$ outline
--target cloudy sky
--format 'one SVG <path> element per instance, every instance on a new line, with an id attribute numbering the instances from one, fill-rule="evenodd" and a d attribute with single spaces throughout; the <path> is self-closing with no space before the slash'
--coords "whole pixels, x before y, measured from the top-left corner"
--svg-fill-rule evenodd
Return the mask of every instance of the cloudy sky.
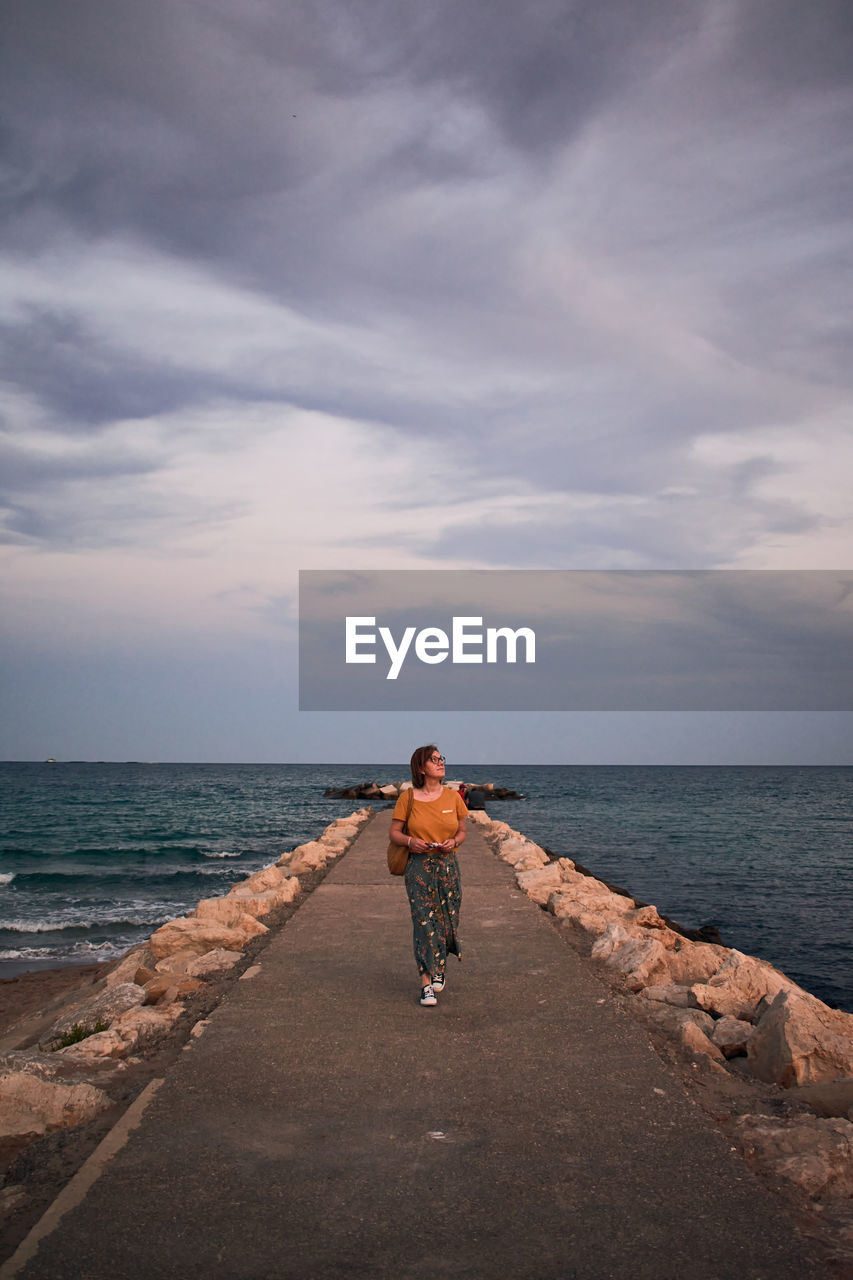
<path id="1" fill-rule="evenodd" d="M 310 0 L 5 0 L 0 58 L 0 171 L 4 214 L 0 269 L 0 545 L 4 690 L 0 748 L 3 758 L 145 758 L 180 760 L 397 760 L 434 736 L 455 760 L 853 762 L 852 716 L 299 713 L 296 672 L 298 569 L 848 569 L 853 561 L 851 299 L 853 132 L 853 17 L 847 0 L 420 0 Z"/>

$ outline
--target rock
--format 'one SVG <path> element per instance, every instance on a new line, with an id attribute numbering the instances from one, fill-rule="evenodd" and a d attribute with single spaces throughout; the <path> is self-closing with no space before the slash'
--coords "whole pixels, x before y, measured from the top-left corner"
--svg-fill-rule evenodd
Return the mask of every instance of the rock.
<path id="1" fill-rule="evenodd" d="M 13 1212 L 28 1200 L 28 1189 L 22 1184 L 11 1184 L 0 1189 L 0 1218 Z"/>
<path id="2" fill-rule="evenodd" d="M 627 918 L 630 923 L 640 928 L 653 929 L 668 929 L 666 922 L 659 914 L 655 906 L 647 905 L 629 912 Z"/>
<path id="3" fill-rule="evenodd" d="M 238 902 L 245 912 L 257 919 L 262 918 L 271 912 L 295 900 L 301 892 L 298 878 L 294 876 L 285 878 L 278 887 L 258 893 L 246 893 L 241 886 L 231 892 L 231 897 Z"/>
<path id="4" fill-rule="evenodd" d="M 596 939 L 602 936 L 610 925 L 627 916 L 635 910 L 633 900 L 611 892 L 601 882 L 572 870 L 561 869 L 561 885 L 548 900 L 548 910 L 559 920 L 589 938 Z"/>
<path id="5" fill-rule="evenodd" d="M 736 1132 L 747 1153 L 779 1176 L 791 1181 L 812 1198 L 823 1201 L 853 1197 L 853 1125 L 848 1120 L 800 1116 L 782 1122 L 758 1115 L 740 1116 L 736 1123 Z"/>
<path id="6" fill-rule="evenodd" d="M 771 1001 L 781 991 L 801 991 L 798 986 L 768 963 L 733 949 L 720 949 L 725 956 L 718 968 L 703 984 L 694 986 L 694 994 L 700 1007 L 719 1015 L 729 1015 L 753 1023 L 756 1019 L 758 1008 L 763 1000 Z"/>
<path id="7" fill-rule="evenodd" d="M 94 1035 L 60 1052 L 76 1062 L 106 1058 L 122 1059 L 133 1053 L 153 1046 L 167 1035 L 176 1019 L 183 1011 L 182 1005 L 174 1003 L 153 1007 L 139 1007 L 129 1010 L 118 1019 L 108 1031 Z"/>
<path id="8" fill-rule="evenodd" d="M 761 1017 L 747 1048 L 751 1071 L 757 1078 L 784 1086 L 810 1084 L 853 1076 L 853 1015 L 832 1009 L 798 987 L 787 990 L 780 990 Z"/>
<path id="9" fill-rule="evenodd" d="M 664 938 L 668 947 L 666 961 L 667 971 L 672 982 L 691 987 L 695 1003 L 699 1003 L 695 996 L 697 988 L 696 984 L 701 983 L 718 969 L 726 954 L 726 949 L 716 944 L 692 942 L 668 929 L 659 936 Z"/>
<path id="10" fill-rule="evenodd" d="M 179 1002 L 155 1007 L 149 1007 L 133 1009 L 121 1017 L 112 1029 L 118 1031 L 124 1041 L 125 1049 L 121 1056 L 150 1047 L 163 1039 L 183 1012 L 183 1007 Z"/>
<path id="11" fill-rule="evenodd" d="M 215 921 L 231 928 L 242 928 L 247 919 L 253 919 L 245 909 L 242 899 L 229 895 L 218 898 L 201 899 L 192 913 L 192 919 Z"/>
<path id="12" fill-rule="evenodd" d="M 235 950 L 242 949 L 254 937 L 267 932 L 267 928 L 251 917 L 243 916 L 244 922 L 239 927 L 222 924 L 212 919 L 181 917 L 166 923 L 151 936 L 149 943 L 152 952 L 158 961 L 184 950 L 192 951 L 198 956 L 216 948 Z"/>
<path id="13" fill-rule="evenodd" d="M 146 943 L 130 949 L 111 971 L 106 976 L 105 982 L 108 987 L 123 983 L 135 981 L 135 971 L 140 967 L 150 967 L 153 963 L 153 959 Z"/>
<path id="14" fill-rule="evenodd" d="M 341 855 L 349 846 L 350 840 L 346 838 L 333 835 L 327 836 L 320 836 L 318 843 L 322 844 L 326 848 L 329 859 L 335 858 Z"/>
<path id="15" fill-rule="evenodd" d="M 233 893 L 221 898 L 201 899 L 192 915 L 197 919 L 215 921 L 230 928 L 251 931 L 257 923 L 258 916 L 267 914 L 276 907 L 292 901 L 299 891 L 299 881 L 295 876 L 286 880 L 275 889 L 270 889 L 258 894 L 248 893 Z"/>
<path id="16" fill-rule="evenodd" d="M 744 1055 L 747 1050 L 747 1043 L 753 1034 L 755 1029 L 751 1023 L 734 1018 L 729 1015 L 725 1015 L 716 1022 L 711 1038 L 714 1044 L 720 1048 L 727 1059 L 736 1056 Z"/>
<path id="17" fill-rule="evenodd" d="M 154 967 L 156 972 L 185 973 L 189 971 L 189 966 L 200 958 L 194 950 L 184 948 L 155 963 Z M 239 952 L 233 953 L 239 956 Z M 217 954 L 213 952 L 207 954 Z"/>
<path id="18" fill-rule="evenodd" d="M 515 871 L 523 871 L 532 870 L 544 867 L 547 863 L 547 856 L 542 852 L 535 852 L 531 851 L 524 855 L 517 861 L 513 864 Z"/>
<path id="19" fill-rule="evenodd" d="M 484 810 L 470 810 L 468 814 L 468 820 L 473 822 L 481 826 L 485 827 L 489 825 L 490 821 L 487 814 Z"/>
<path id="20" fill-rule="evenodd" d="M 511 837 L 501 842 L 497 855 L 503 860 L 510 863 L 518 870 L 527 870 L 545 867 L 548 862 L 548 856 L 541 847 L 530 841 L 523 838 L 519 839 Z"/>
<path id="21" fill-rule="evenodd" d="M 632 936 L 619 924 L 609 923 L 604 932 L 593 945 L 591 954 L 593 959 L 601 961 L 608 967 L 625 975 L 632 991 L 650 985 L 651 974 L 665 966 L 665 946 L 655 937 L 638 938 Z"/>
<path id="22" fill-rule="evenodd" d="M 21 1062 L 12 1066 L 6 1059 L 0 1069 L 0 1137 L 18 1137 L 30 1134 L 42 1134 L 50 1130 L 76 1126 L 92 1119 L 111 1105 L 110 1100 L 104 1091 L 88 1083 L 67 1083 L 49 1078 L 49 1073 L 42 1070 L 37 1062 Z"/>
<path id="23" fill-rule="evenodd" d="M 398 794 L 398 789 L 396 785 L 392 784 L 386 784 L 378 788 L 380 794 L 386 799 L 395 798 Z"/>
<path id="24" fill-rule="evenodd" d="M 711 1038 L 714 1028 L 714 1020 L 710 1015 L 698 1009 L 677 1007 L 663 1003 L 652 1001 L 645 1006 L 646 1018 L 663 1030 L 691 1054 L 701 1057 L 703 1062 L 721 1064 L 724 1060 L 722 1052 L 713 1042 Z"/>
<path id="25" fill-rule="evenodd" d="M 554 891 L 561 886 L 561 869 L 558 863 L 553 863 L 546 866 L 529 870 L 521 870 L 516 872 L 516 882 L 523 891 L 536 902 L 544 906 L 549 900 Z"/>
<path id="26" fill-rule="evenodd" d="M 848 1114 L 853 1106 L 853 1079 L 843 1079 L 802 1086 L 792 1086 L 788 1092 L 792 1100 L 802 1101 L 820 1115 L 826 1117 L 842 1117 L 851 1118 Z"/>
<path id="27" fill-rule="evenodd" d="M 708 1037 L 712 1035 L 715 1024 L 713 1018 L 708 1014 L 700 1010 L 691 1008 L 682 1008 L 654 1002 L 647 1008 L 647 1016 L 654 1023 L 676 1036 L 680 1039 L 684 1026 L 691 1025 L 697 1027 Z"/>
<path id="28" fill-rule="evenodd" d="M 198 978 L 185 974 L 178 974 L 167 972 L 162 972 L 152 977 L 144 986 L 146 995 L 145 1004 L 149 1006 L 159 1002 L 172 1003 L 197 990 L 204 985 Z"/>
<path id="29" fill-rule="evenodd" d="M 232 967 L 243 958 L 240 951 L 217 948 L 200 956 L 190 955 L 186 964 L 186 973 L 191 976 L 200 977 L 207 974 L 221 971 Z"/>
<path id="30" fill-rule="evenodd" d="M 95 996 L 67 1008 L 40 1040 L 44 1048 L 51 1048 L 77 1026 L 90 1030 L 101 1022 L 107 1030 L 125 1011 L 145 1003 L 145 991 L 135 983 L 125 982 L 107 988 Z"/>
<path id="31" fill-rule="evenodd" d="M 62 1052 L 77 1061 L 88 1059 L 106 1058 L 123 1059 L 132 1054 L 153 1046 L 166 1036 L 184 1009 L 180 1003 L 161 1004 L 155 1007 L 139 1007 L 129 1010 L 118 1019 L 108 1031 L 96 1034 Z"/>
<path id="32" fill-rule="evenodd" d="M 311 841 L 299 846 L 290 853 L 282 856 L 276 865 L 280 867 L 285 866 L 291 875 L 298 875 L 324 868 L 329 860 L 333 856 L 329 848 L 318 841 Z"/>
<path id="33" fill-rule="evenodd" d="M 722 1062 L 725 1057 L 720 1049 L 706 1033 L 693 1023 L 685 1023 L 681 1029 L 681 1042 L 691 1053 L 698 1054 Z"/>
<path id="34" fill-rule="evenodd" d="M 118 1029 L 110 1029 L 105 1031 L 93 1034 L 81 1041 L 57 1051 L 57 1055 L 79 1065 L 105 1058 L 120 1058 L 123 1053 L 125 1042 Z"/>
<path id="35" fill-rule="evenodd" d="M 644 987 L 639 994 L 646 999 L 682 1008 L 695 1008 L 695 1003 L 690 987 L 676 984 L 664 984 Z"/>
<path id="36" fill-rule="evenodd" d="M 334 846 L 337 848 L 346 848 L 358 834 L 358 828 L 345 826 L 340 827 L 333 827 L 330 831 L 324 832 L 320 839 L 321 843 Z"/>
<path id="37" fill-rule="evenodd" d="M 515 866 L 522 860 L 532 859 L 531 866 L 544 867 L 548 860 L 547 856 L 539 846 L 525 838 L 512 834 L 499 842 L 496 852 L 501 859 Z"/>
<path id="38" fill-rule="evenodd" d="M 288 879 L 288 873 L 280 866 L 280 862 L 263 868 L 243 880 L 236 883 L 229 891 L 230 895 L 246 892 L 253 894 L 277 888 Z"/>

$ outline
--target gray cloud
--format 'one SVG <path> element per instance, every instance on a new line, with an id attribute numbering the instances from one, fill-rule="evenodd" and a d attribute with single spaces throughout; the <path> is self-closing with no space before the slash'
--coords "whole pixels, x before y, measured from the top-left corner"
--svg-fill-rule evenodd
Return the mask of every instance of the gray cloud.
<path id="1" fill-rule="evenodd" d="M 207 387 L 200 387 L 198 378 L 114 349 L 91 333 L 78 315 L 32 309 L 15 324 L 0 325 L 0 375 L 9 383 L 34 396 L 52 413 L 52 425 L 61 431 L 86 432 L 120 419 L 149 417 L 192 402 L 213 391 L 213 379 Z"/>
<path id="2" fill-rule="evenodd" d="M 477 529 L 453 526 L 422 544 L 427 551 L 559 561 L 564 542 L 596 560 L 632 547 L 641 559 L 690 554 L 698 564 L 741 548 L 758 532 L 807 530 L 817 522 L 795 493 L 769 500 L 761 486 L 785 473 L 766 445 L 713 473 L 689 454 L 697 437 L 801 424 L 847 403 L 851 306 L 841 270 L 850 255 L 851 22 L 848 7 L 833 0 L 707 0 L 697 5 L 575 2 L 401 5 L 390 0 L 284 6 L 83 0 L 78 4 L 11 0 L 0 61 L 8 243 L 20 265 L 126 238 L 145 253 L 196 265 L 221 282 L 286 306 L 312 323 L 350 330 L 332 341 L 325 330 L 216 368 L 177 349 L 167 359 L 113 337 L 96 316 L 98 296 L 59 308 L 34 300 L 3 320 L 6 378 L 44 413 L 52 431 L 84 437 L 122 419 L 141 419 L 215 401 L 282 403 L 388 427 L 450 450 L 482 480 L 552 493 L 649 497 L 650 510 L 602 507 L 601 515 L 535 519 L 506 538 L 498 511 Z M 18 479 L 35 494 L 47 475 L 36 463 Z M 28 529 L 52 528 L 33 498 Z M 747 507 L 752 524 L 724 515 Z"/>

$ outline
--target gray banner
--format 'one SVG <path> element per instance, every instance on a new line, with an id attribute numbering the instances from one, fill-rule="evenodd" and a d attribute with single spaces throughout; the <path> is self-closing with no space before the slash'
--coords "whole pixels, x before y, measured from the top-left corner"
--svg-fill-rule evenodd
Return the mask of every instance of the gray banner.
<path id="1" fill-rule="evenodd" d="M 853 571 L 485 571 L 304 571 L 300 573 L 300 710 L 852 710 L 853 702 Z"/>

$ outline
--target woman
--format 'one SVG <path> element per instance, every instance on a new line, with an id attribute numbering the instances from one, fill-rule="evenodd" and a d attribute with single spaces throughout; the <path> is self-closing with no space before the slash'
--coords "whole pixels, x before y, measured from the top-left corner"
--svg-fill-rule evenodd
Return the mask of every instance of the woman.
<path id="1" fill-rule="evenodd" d="M 394 809 L 390 831 L 390 841 L 409 848 L 410 856 L 405 875 L 405 880 L 413 921 L 415 959 L 421 980 L 420 1004 L 427 1006 L 436 1004 L 436 994 L 444 988 L 446 977 L 446 959 L 449 952 L 461 957 L 457 935 L 461 893 L 459 871 L 455 851 L 465 840 L 467 808 L 457 792 L 443 786 L 445 760 L 433 743 L 417 749 L 411 757 L 413 797 L 407 835 L 403 830 L 409 803 L 408 789 L 401 792 Z"/>

